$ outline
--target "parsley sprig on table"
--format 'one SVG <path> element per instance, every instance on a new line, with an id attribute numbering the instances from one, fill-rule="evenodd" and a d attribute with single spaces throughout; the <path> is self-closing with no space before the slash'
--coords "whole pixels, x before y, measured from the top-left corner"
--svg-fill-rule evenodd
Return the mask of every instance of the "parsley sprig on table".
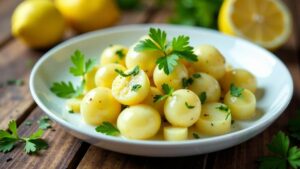
<path id="1" fill-rule="evenodd" d="M 103 133 L 107 135 L 115 136 L 120 134 L 120 132 L 114 125 L 109 122 L 103 122 L 103 123 L 95 128 L 96 131 L 99 132 Z"/>
<path id="2" fill-rule="evenodd" d="M 268 146 L 269 152 L 270 150 L 273 154 L 274 155 L 261 157 L 259 160 L 260 164 L 259 168 L 262 169 L 286 169 L 287 167 L 287 163 L 293 168 L 295 169 L 300 167 L 300 149 L 295 146 L 291 147 L 289 137 L 284 134 L 283 132 L 279 131 L 273 138 L 271 142 Z"/>
<path id="3" fill-rule="evenodd" d="M 11 120 L 8 125 L 8 130 L 10 131 L 0 130 L 0 152 L 5 152 L 3 153 L 9 152 L 13 149 L 16 144 L 22 142 L 20 143 L 25 143 L 24 151 L 29 154 L 36 153 L 39 151 L 48 147 L 48 144 L 42 139 L 41 138 L 44 132 L 42 129 L 38 129 L 35 133 L 32 134 L 28 137 L 21 137 L 19 136 L 16 122 L 17 121 Z"/>
<path id="4" fill-rule="evenodd" d="M 134 50 L 139 52 L 142 51 L 149 50 L 160 51 L 164 54 L 157 60 L 158 67 L 161 71 L 162 68 L 166 74 L 170 74 L 174 69 L 175 66 L 178 65 L 178 62 L 180 58 L 188 61 L 193 62 L 197 61 L 197 56 L 193 53 L 193 49 L 194 48 L 189 45 L 189 37 L 187 36 L 181 35 L 177 37 L 174 37 L 171 42 L 167 42 L 167 36 L 166 32 L 159 29 L 150 28 L 148 36 L 152 39 L 148 39 L 142 40 L 135 46 Z"/>
<path id="5" fill-rule="evenodd" d="M 300 140 L 300 110 L 297 111 L 297 116 L 289 120 L 288 125 L 289 130 L 290 132 L 290 136 L 298 140 L 299 142 Z"/>
<path id="6" fill-rule="evenodd" d="M 59 97 L 64 98 L 72 98 L 80 96 L 83 92 L 83 90 L 85 82 L 84 78 L 85 74 L 86 74 L 91 71 L 96 64 L 95 60 L 91 60 L 91 59 L 86 60 L 85 56 L 81 51 L 77 50 L 72 54 L 71 59 L 71 60 L 74 66 L 70 67 L 69 72 L 76 77 L 81 77 L 81 81 L 80 86 L 74 87 L 74 86 L 71 81 L 65 82 L 64 81 L 58 82 L 54 82 L 51 87 L 50 90 Z"/>
<path id="7" fill-rule="evenodd" d="M 172 96 L 173 92 L 174 92 L 174 88 L 170 87 L 169 85 L 164 83 L 162 86 L 163 91 L 165 95 L 156 95 L 153 97 L 154 103 L 157 102 L 161 101 L 165 99 L 170 96 Z"/>

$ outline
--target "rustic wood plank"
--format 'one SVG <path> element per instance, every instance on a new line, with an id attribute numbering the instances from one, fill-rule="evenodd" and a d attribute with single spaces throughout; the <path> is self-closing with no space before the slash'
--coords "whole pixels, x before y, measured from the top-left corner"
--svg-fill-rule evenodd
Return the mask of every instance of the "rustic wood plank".
<path id="1" fill-rule="evenodd" d="M 28 155 L 23 151 L 23 147 L 19 145 L 11 152 L 4 154 L 0 152 L 0 168 L 56 168 L 60 168 L 64 169 L 71 165 L 72 160 L 80 148 L 82 144 L 82 142 L 68 133 L 56 124 L 52 122 L 52 128 L 45 131 L 43 138 L 48 142 L 49 148 L 36 155 Z M 33 122 L 31 126 L 27 126 L 24 121 L 19 127 L 19 134 L 26 136 L 32 133 L 37 130 L 38 126 L 37 122 L 44 114 L 40 108 L 36 108 L 30 115 L 26 120 Z"/>
<path id="2" fill-rule="evenodd" d="M 11 16 L 13 12 L 16 7 L 22 0 L 4 0 L 0 1 L 0 46 L 5 42 L 9 40 L 11 36 Z"/>
<path id="3" fill-rule="evenodd" d="M 93 146 L 91 146 L 82 160 L 77 169 L 108 169 L 106 168 L 113 169 L 138 169 L 142 168 L 147 169 L 156 168 L 160 169 L 169 168 L 175 169 L 184 168 L 194 168 L 196 169 L 205 168 L 205 164 L 204 160 L 205 155 L 194 156 L 190 157 L 163 158 L 156 158 L 136 156 L 122 154 L 109 151 Z"/>

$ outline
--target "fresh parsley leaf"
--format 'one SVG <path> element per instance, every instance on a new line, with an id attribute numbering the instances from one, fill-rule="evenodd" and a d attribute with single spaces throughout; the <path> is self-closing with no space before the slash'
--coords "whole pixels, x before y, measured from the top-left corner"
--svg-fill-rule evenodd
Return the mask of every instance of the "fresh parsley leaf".
<path id="1" fill-rule="evenodd" d="M 39 124 L 39 128 L 45 130 L 52 127 L 51 125 L 51 121 L 48 116 L 42 116 L 38 121 L 37 123 Z"/>
<path id="2" fill-rule="evenodd" d="M 166 32 L 159 29 L 150 28 L 149 33 L 150 34 L 148 34 L 151 39 L 147 39 L 140 41 L 134 49 L 134 50 L 138 51 L 151 50 L 159 50 L 164 52 L 166 50 L 167 36 Z"/>
<path id="3" fill-rule="evenodd" d="M 274 154 L 271 156 L 261 157 L 259 160 L 260 164 L 259 168 L 262 169 L 286 169 L 287 167 L 287 162 L 291 167 L 295 169 L 300 167 L 300 149 L 295 146 L 291 147 L 290 148 L 290 144 L 289 137 L 284 134 L 283 132 L 279 131 L 273 138 L 271 142 L 268 146 L 268 149 Z"/>
<path id="4" fill-rule="evenodd" d="M 288 121 L 288 127 L 292 137 L 300 141 L 300 110 L 299 110 L 295 113 L 297 114 L 296 117 L 293 118 Z"/>
<path id="5" fill-rule="evenodd" d="M 11 151 L 18 142 L 23 142 L 26 144 L 25 145 L 24 149 L 26 153 L 34 153 L 40 150 L 48 147 L 48 145 L 45 141 L 41 139 L 41 137 L 43 134 L 43 130 L 39 129 L 39 130 L 32 134 L 28 137 L 20 137 L 18 134 L 17 129 L 17 125 L 15 120 L 9 122 L 8 128 L 11 133 L 8 132 L 3 130 L 0 130 L 0 152 L 4 152 L 5 153 Z"/>
<path id="6" fill-rule="evenodd" d="M 201 102 L 201 104 L 204 104 L 206 100 L 207 97 L 206 92 L 201 92 L 199 96 L 199 98 Z"/>
<path id="7" fill-rule="evenodd" d="M 116 72 L 120 75 L 124 77 L 132 76 L 136 76 L 139 72 L 140 71 L 139 66 L 135 66 L 137 67 L 134 67 L 134 69 L 126 74 L 126 72 L 125 74 L 122 70 L 118 69 L 115 69 L 115 73 Z"/>
<path id="8" fill-rule="evenodd" d="M 201 74 L 200 73 L 196 73 L 191 76 L 196 79 L 197 78 L 201 78 Z"/>
<path id="9" fill-rule="evenodd" d="M 155 95 L 153 98 L 153 102 L 155 103 L 163 100 L 168 96 L 166 95 Z"/>
<path id="10" fill-rule="evenodd" d="M 121 49 L 119 50 L 118 51 L 117 49 L 116 54 L 119 58 L 119 59 L 123 59 L 125 56 L 125 54 L 123 50 Z"/>
<path id="11" fill-rule="evenodd" d="M 244 89 L 236 86 L 233 84 L 231 84 L 230 87 L 230 92 L 231 96 L 238 97 L 240 97 L 241 96 L 243 91 L 244 91 Z"/>
<path id="12" fill-rule="evenodd" d="M 120 131 L 109 122 L 103 122 L 101 125 L 96 127 L 95 129 L 98 133 L 99 132 L 103 133 L 107 135 L 115 136 L 120 134 Z"/>
<path id="13" fill-rule="evenodd" d="M 70 81 L 66 83 L 66 82 L 61 81 L 60 83 L 58 82 L 54 82 L 51 88 L 50 89 L 53 93 L 59 97 L 64 98 L 71 98 L 76 97 L 78 96 L 80 92 L 79 88 L 75 89 L 73 85 Z"/>
<path id="14" fill-rule="evenodd" d="M 186 102 L 185 101 L 185 106 L 189 109 L 193 109 L 195 106 L 190 105 Z"/>
<path id="15" fill-rule="evenodd" d="M 198 60 L 196 55 L 193 52 L 193 47 L 189 46 L 189 37 L 187 36 L 181 35 L 176 38 L 175 36 L 172 41 L 172 46 L 173 52 L 180 56 L 182 58 L 187 59 L 185 60 L 190 61 L 194 62 Z"/>
<path id="16" fill-rule="evenodd" d="M 225 120 L 227 120 L 231 113 L 229 108 L 225 105 L 221 105 L 215 108 L 218 109 L 222 111 L 227 112 L 227 114 Z"/>
<path id="17" fill-rule="evenodd" d="M 182 84 L 183 88 L 187 88 L 189 86 L 194 82 L 193 78 L 183 78 L 182 80 Z"/>
<path id="18" fill-rule="evenodd" d="M 69 71 L 75 76 L 83 76 L 85 72 L 85 57 L 83 53 L 81 51 L 77 50 L 76 50 L 71 57 L 71 60 L 74 65 L 74 67 L 70 67 Z"/>
<path id="19" fill-rule="evenodd" d="M 192 134 L 195 139 L 200 139 L 200 135 L 198 133 L 194 132 Z"/>
<path id="20" fill-rule="evenodd" d="M 131 91 L 135 91 L 135 92 L 139 90 L 142 86 L 140 84 L 136 84 L 132 86 Z"/>
<path id="21" fill-rule="evenodd" d="M 158 64 L 158 68 L 161 70 L 162 68 L 166 74 L 170 74 L 173 70 L 176 65 L 178 65 L 179 56 L 175 54 L 171 54 L 169 55 L 164 57 L 160 57 L 156 62 Z"/>
<path id="22" fill-rule="evenodd" d="M 161 51 L 161 47 L 160 49 L 151 39 L 145 39 L 144 41 L 140 41 L 135 47 L 134 50 L 138 52 L 144 51 L 147 50 L 156 50 Z"/>
<path id="23" fill-rule="evenodd" d="M 73 114 L 74 114 L 74 111 L 73 110 L 69 110 L 68 113 Z"/>

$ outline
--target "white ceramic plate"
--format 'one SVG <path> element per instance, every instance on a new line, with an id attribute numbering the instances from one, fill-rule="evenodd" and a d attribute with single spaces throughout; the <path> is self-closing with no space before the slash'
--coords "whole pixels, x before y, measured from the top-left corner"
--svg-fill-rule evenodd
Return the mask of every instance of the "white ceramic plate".
<path id="1" fill-rule="evenodd" d="M 183 26 L 161 25 L 132 25 L 126 26 L 116 27 L 89 33 L 73 38 L 57 46 L 48 52 L 35 64 L 30 77 L 30 90 L 34 99 L 41 109 L 53 120 L 65 128 L 68 132 L 81 139 L 97 146 L 114 151 L 129 154 L 148 156 L 182 156 L 206 153 L 221 150 L 236 145 L 245 141 L 261 132 L 273 122 L 284 110 L 290 101 L 293 91 L 293 84 L 291 76 L 284 64 L 275 56 L 271 53 L 253 44 L 241 39 L 226 36 L 212 30 Z M 257 94 L 258 100 L 257 106 L 260 113 L 255 120 L 235 123 L 232 132 L 224 135 L 185 141 L 169 142 L 156 140 L 152 141 L 148 140 L 129 140 L 124 138 L 107 136 L 96 132 L 93 126 L 89 126 L 82 121 L 79 114 L 69 114 L 65 108 L 65 100 L 56 97 L 49 89 L 53 81 L 70 80 L 75 83 L 79 80 L 72 77 L 68 72 L 70 65 L 70 56 L 77 48 L 87 55 L 85 56 L 99 58 L 101 51 L 110 44 L 122 44 L 128 46 L 136 42 L 139 38 L 147 33 L 150 27 L 160 28 L 166 31 L 169 38 L 182 34 L 190 36 L 192 46 L 196 46 L 202 44 L 211 44 L 217 47 L 226 58 L 227 61 L 235 67 L 247 69 L 255 75 L 257 79 L 259 89 Z"/>

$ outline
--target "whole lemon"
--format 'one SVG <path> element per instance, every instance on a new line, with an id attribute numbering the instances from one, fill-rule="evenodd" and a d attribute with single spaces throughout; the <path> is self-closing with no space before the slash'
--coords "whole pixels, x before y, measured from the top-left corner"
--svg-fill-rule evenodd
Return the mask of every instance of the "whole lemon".
<path id="1" fill-rule="evenodd" d="M 65 25 L 64 18 L 55 7 L 53 3 L 49 0 L 26 0 L 17 6 L 13 14 L 12 19 L 12 32 L 14 36 L 20 39 L 24 42 L 31 47 L 36 48 L 45 48 L 50 47 L 56 43 L 60 41 L 63 36 Z"/>
<path id="2" fill-rule="evenodd" d="M 73 28 L 79 32 L 85 32 L 94 30 L 105 27 L 111 26 L 119 20 L 120 14 L 119 10 L 114 0 L 88 0 L 90 1 L 82 0 L 55 0 L 55 3 L 60 12 L 61 12 L 68 22 Z"/>

